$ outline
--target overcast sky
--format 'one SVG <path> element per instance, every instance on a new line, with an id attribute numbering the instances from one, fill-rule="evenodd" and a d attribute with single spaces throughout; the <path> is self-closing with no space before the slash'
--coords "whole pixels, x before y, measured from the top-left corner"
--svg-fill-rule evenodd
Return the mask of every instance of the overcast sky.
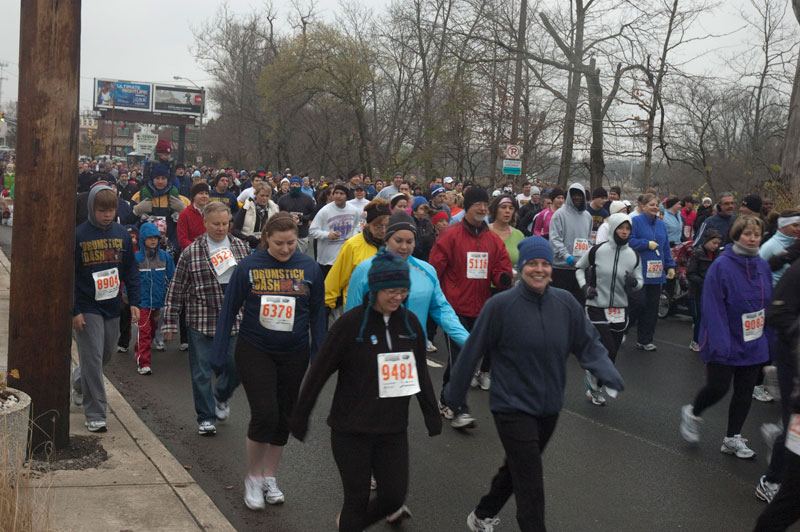
<path id="1" fill-rule="evenodd" d="M 133 2 L 123 2 L 119 0 L 83 0 L 82 8 L 80 110 L 89 109 L 92 105 L 92 79 L 98 78 L 151 82 L 174 83 L 173 76 L 183 76 L 191 79 L 199 85 L 207 85 L 212 81 L 195 61 L 191 52 L 193 36 L 190 29 L 213 17 L 220 3 L 209 0 L 137 0 Z M 0 61 L 8 65 L 3 71 L 1 103 L 17 100 L 19 47 L 20 0 L 1 0 L 0 5 L 0 17 L 5 23 L 0 36 Z M 716 32 L 729 31 L 743 23 L 736 13 L 748 4 L 748 0 L 726 0 L 721 10 L 701 20 L 698 29 L 704 28 Z M 319 14 L 326 19 L 331 19 L 338 6 L 338 0 L 316 0 Z M 239 13 L 246 12 L 263 4 L 258 0 L 230 0 L 229 4 L 232 11 Z M 742 41 L 740 37 L 703 45 L 729 49 Z M 366 3 L 377 10 L 384 9 L 391 0 L 370 0 Z M 291 5 L 290 0 L 275 0 L 275 6 L 284 6 L 284 14 Z M 701 62 L 695 66 L 699 71 L 706 70 L 712 66 Z"/>

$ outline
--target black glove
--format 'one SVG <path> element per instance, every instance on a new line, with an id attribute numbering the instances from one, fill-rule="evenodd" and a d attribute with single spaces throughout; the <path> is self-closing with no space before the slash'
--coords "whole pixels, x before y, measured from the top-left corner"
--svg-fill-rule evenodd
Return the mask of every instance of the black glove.
<path id="1" fill-rule="evenodd" d="M 246 239 L 251 248 L 255 249 L 257 247 L 260 242 L 260 239 L 256 236 L 254 235 L 250 235 L 246 237 Z"/>
<path id="2" fill-rule="evenodd" d="M 307 434 L 308 428 L 308 419 L 300 419 L 292 416 L 289 420 L 289 427 L 292 434 L 300 441 L 304 441 Z"/>
<path id="3" fill-rule="evenodd" d="M 582 291 L 583 289 L 584 298 L 588 300 L 597 297 L 598 294 L 596 288 L 587 284 L 583 287 Z"/>
<path id="4" fill-rule="evenodd" d="M 793 263 L 798 258 L 800 258 L 800 241 L 797 241 L 783 251 L 771 257 L 768 262 L 772 271 L 780 270 L 784 265 Z"/>
<path id="5" fill-rule="evenodd" d="M 503 272 L 500 276 L 499 281 L 500 283 L 500 287 L 505 288 L 506 288 L 510 287 L 512 283 L 512 279 L 511 274 L 507 272 Z"/>
<path id="6" fill-rule="evenodd" d="M 625 278 L 624 285 L 626 289 L 630 289 L 634 288 L 637 284 L 637 280 L 635 276 L 632 272 L 626 272 L 625 274 Z"/>

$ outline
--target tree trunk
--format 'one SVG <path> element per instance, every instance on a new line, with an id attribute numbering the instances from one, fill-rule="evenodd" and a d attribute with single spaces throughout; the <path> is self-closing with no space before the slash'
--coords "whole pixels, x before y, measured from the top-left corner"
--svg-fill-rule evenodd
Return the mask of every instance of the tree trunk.
<path id="1" fill-rule="evenodd" d="M 791 98 L 787 127 L 781 160 L 780 182 L 788 188 L 794 198 L 800 191 L 800 59 L 798 59 Z M 794 0 L 793 5 L 800 21 L 798 6 L 800 0 Z"/>
<path id="2" fill-rule="evenodd" d="M 593 190 L 601 186 L 605 167 L 603 149 L 604 140 L 603 131 L 603 105 L 602 88 L 599 77 L 599 69 L 596 69 L 596 61 L 592 59 L 589 66 L 590 72 L 585 73 L 586 81 L 588 92 L 588 101 L 592 123 L 591 129 L 592 133 L 592 139 L 590 149 L 590 160 L 589 164 L 590 176 L 590 189 Z"/>
<path id="3" fill-rule="evenodd" d="M 33 404 L 32 416 L 35 421 L 32 438 L 33 447 L 52 440 L 58 450 L 69 445 L 69 406 L 71 334 L 75 242 L 74 217 L 76 196 L 73 189 L 64 194 L 53 194 L 52 180 L 76 187 L 75 162 L 78 156 L 79 132 L 78 101 L 80 62 L 81 0 L 22 0 L 20 24 L 19 90 L 17 159 L 18 163 L 15 196 L 15 223 L 13 228 L 8 358 L 8 367 L 19 371 L 21 379 L 9 383 L 31 395 Z"/>

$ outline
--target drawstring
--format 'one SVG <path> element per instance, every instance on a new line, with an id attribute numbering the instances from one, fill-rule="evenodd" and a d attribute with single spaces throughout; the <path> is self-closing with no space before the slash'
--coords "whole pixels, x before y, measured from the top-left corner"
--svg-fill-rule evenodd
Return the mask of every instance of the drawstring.
<path id="1" fill-rule="evenodd" d="M 368 295 L 367 303 L 364 308 L 364 317 L 357 336 L 356 339 L 357 342 L 363 342 L 363 333 L 367 323 L 369 312 L 372 307 L 374 303 L 375 297 L 375 293 L 371 290 Z"/>
<path id="2" fill-rule="evenodd" d="M 411 339 L 416 339 L 416 335 L 412 330 L 409 324 L 408 319 L 408 311 L 407 306 L 404 304 L 400 306 L 404 307 L 403 308 L 404 314 L 404 324 Z"/>

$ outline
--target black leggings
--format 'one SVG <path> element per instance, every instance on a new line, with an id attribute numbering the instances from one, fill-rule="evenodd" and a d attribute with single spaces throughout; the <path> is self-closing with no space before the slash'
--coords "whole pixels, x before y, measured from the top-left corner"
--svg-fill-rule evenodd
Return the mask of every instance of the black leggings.
<path id="1" fill-rule="evenodd" d="M 344 499 L 338 527 L 340 532 L 359 532 L 400 508 L 404 502 L 407 493 L 409 477 L 408 446 L 407 433 L 387 434 L 356 434 L 344 433 L 331 430 L 331 445 L 334 458 L 340 473 L 344 494 Z M 373 473 L 377 483 L 376 498 L 370 500 L 370 479 Z"/>
<path id="2" fill-rule="evenodd" d="M 251 412 L 247 436 L 251 441 L 279 446 L 287 445 L 289 432 L 288 419 L 295 405 L 308 364 L 309 352 L 304 352 L 275 355 L 257 348 L 239 336 L 235 352 L 235 364 L 247 397 Z"/>
<path id="3" fill-rule="evenodd" d="M 725 396 L 733 379 L 733 392 L 729 407 L 727 431 L 726 436 L 731 437 L 740 433 L 749 412 L 752 401 L 753 390 L 761 365 L 739 366 L 733 366 L 714 363 L 707 363 L 706 368 L 706 384 L 698 393 L 693 403 L 694 415 L 700 416 L 705 409 L 715 404 Z"/>

